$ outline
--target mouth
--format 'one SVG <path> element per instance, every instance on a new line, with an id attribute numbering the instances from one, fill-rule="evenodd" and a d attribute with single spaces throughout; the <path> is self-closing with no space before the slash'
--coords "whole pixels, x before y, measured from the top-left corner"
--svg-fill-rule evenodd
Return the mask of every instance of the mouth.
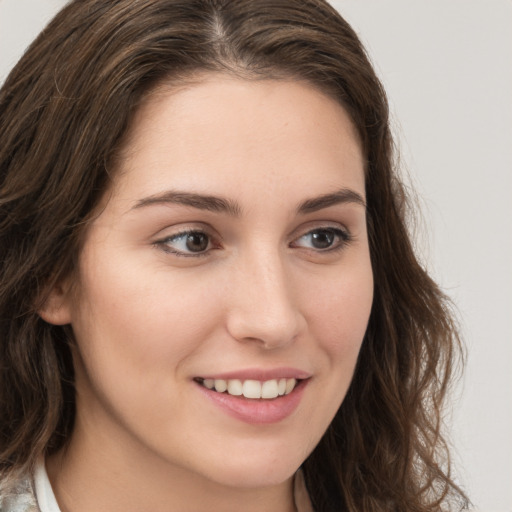
<path id="1" fill-rule="evenodd" d="M 201 378 L 200 377 L 193 379 L 199 384 L 207 389 L 221 394 L 225 394 L 236 397 L 242 397 L 255 400 L 271 400 L 288 395 L 294 390 L 303 379 L 289 378 L 285 377 L 263 381 L 249 379 L 245 380 L 237 379 L 221 379 Z"/>
<path id="2" fill-rule="evenodd" d="M 283 367 L 271 369 L 248 368 L 216 375 L 204 375 L 193 379 L 200 393 L 215 407 L 237 420 L 254 425 L 268 425 L 278 423 L 293 415 L 301 403 L 306 388 L 312 379 L 312 373 L 295 368 Z"/>

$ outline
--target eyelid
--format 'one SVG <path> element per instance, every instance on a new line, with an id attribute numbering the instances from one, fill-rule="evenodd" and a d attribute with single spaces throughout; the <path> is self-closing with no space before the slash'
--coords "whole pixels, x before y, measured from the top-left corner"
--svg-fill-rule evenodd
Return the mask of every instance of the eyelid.
<path id="1" fill-rule="evenodd" d="M 204 257 L 210 255 L 211 251 L 220 248 L 220 242 L 221 238 L 212 227 L 201 223 L 186 225 L 181 225 L 176 230 L 160 236 L 153 241 L 152 245 L 167 253 L 180 257 L 193 258 Z M 337 222 L 328 221 L 322 222 L 315 221 L 302 226 L 300 229 L 295 230 L 293 237 L 289 244 L 290 247 L 300 249 L 318 254 L 325 254 L 342 250 L 355 239 L 348 228 Z M 170 241 L 178 239 L 192 233 L 202 233 L 208 237 L 208 246 L 204 251 L 196 252 L 189 252 L 176 249 L 171 247 Z M 339 239 L 332 247 L 322 248 L 309 247 L 296 244 L 299 240 L 309 235 L 320 231 L 329 231 L 334 233 Z M 171 226 L 159 232 L 171 231 Z"/>
<path id="2" fill-rule="evenodd" d="M 315 225 L 310 226 L 307 228 L 302 230 L 298 236 L 295 236 L 290 244 L 293 247 L 297 242 L 308 235 L 321 231 L 331 231 L 342 240 L 330 247 L 325 249 L 321 249 L 312 247 L 304 247 L 296 245 L 295 247 L 300 248 L 320 254 L 324 253 L 335 252 L 343 249 L 354 240 L 354 238 L 350 231 L 345 227 L 337 223 L 334 225 L 331 223 L 319 224 L 315 223 Z"/>
<path id="3" fill-rule="evenodd" d="M 156 238 L 151 244 L 165 252 L 180 257 L 187 257 L 194 258 L 207 256 L 214 249 L 218 248 L 218 241 L 219 237 L 212 233 L 213 229 L 203 224 L 199 225 L 192 225 L 180 227 L 180 229 L 174 232 Z M 186 252 L 171 248 L 168 242 L 193 233 L 201 233 L 207 236 L 209 240 L 208 248 L 200 252 Z"/>
<path id="4" fill-rule="evenodd" d="M 338 221 L 328 220 L 321 220 L 315 220 L 302 224 L 297 228 L 295 228 L 290 236 L 291 240 L 295 240 L 313 231 L 324 230 L 330 230 L 328 229 L 337 230 L 342 232 L 348 236 L 352 236 L 351 231 L 344 223 Z"/>

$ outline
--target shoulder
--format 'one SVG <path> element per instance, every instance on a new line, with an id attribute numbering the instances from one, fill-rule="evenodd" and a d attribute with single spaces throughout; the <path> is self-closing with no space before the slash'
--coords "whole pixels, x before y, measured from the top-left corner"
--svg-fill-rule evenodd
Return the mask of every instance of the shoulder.
<path id="1" fill-rule="evenodd" d="M 32 480 L 31 478 L 27 478 L 6 490 L 2 490 L 0 493 L 0 512 L 40 512 L 35 496 Z"/>

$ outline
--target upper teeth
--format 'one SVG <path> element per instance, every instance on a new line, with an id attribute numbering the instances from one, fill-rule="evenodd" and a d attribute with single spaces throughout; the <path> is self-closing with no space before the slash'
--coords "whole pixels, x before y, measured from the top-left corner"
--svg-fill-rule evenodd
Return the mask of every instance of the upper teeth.
<path id="1" fill-rule="evenodd" d="M 281 379 L 275 379 L 262 382 L 255 380 L 245 380 L 231 379 L 227 380 L 221 379 L 205 379 L 201 382 L 206 388 L 211 389 L 221 393 L 226 392 L 231 395 L 238 396 L 242 395 L 247 398 L 258 399 L 270 399 L 289 394 L 297 384 L 297 380 L 293 378 L 288 379 L 283 378 Z"/>

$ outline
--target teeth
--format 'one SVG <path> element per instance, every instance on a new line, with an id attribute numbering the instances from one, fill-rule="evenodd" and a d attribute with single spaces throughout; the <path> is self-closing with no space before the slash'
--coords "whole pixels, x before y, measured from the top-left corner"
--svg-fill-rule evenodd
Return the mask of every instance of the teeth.
<path id="1" fill-rule="evenodd" d="M 289 394 L 294 388 L 296 384 L 296 383 L 295 379 L 287 379 L 286 384 L 285 391 L 285 395 Z"/>
<path id="2" fill-rule="evenodd" d="M 225 380 L 219 379 L 215 379 L 214 384 L 215 390 L 218 392 L 225 392 L 227 389 L 227 381 Z"/>
<path id="3" fill-rule="evenodd" d="M 261 384 L 259 381 L 251 380 L 246 380 L 243 384 L 242 389 L 242 393 L 244 397 L 248 398 L 257 399 L 261 398 Z"/>
<path id="4" fill-rule="evenodd" d="M 271 380 L 263 383 L 261 387 L 261 397 L 265 399 L 269 399 L 276 398 L 278 395 L 278 384 L 277 380 Z"/>
<path id="5" fill-rule="evenodd" d="M 213 389 L 215 385 L 215 381 L 212 379 L 204 379 L 203 381 L 203 385 L 207 388 L 209 389 Z"/>
<path id="6" fill-rule="evenodd" d="M 246 398 L 255 399 L 270 399 L 289 394 L 296 387 L 297 380 L 293 378 L 289 379 L 284 378 L 280 379 L 275 379 L 262 382 L 255 380 L 247 380 L 243 381 L 236 379 L 225 380 L 223 379 L 205 379 L 201 381 L 202 385 L 209 389 L 222 393 L 226 392 L 231 395 L 238 396 L 242 395 Z"/>
<path id="7" fill-rule="evenodd" d="M 283 378 L 284 379 L 280 379 L 278 385 L 278 392 L 279 396 L 281 396 L 285 394 L 286 389 L 286 385 L 287 379 Z"/>
<path id="8" fill-rule="evenodd" d="M 243 391 L 242 381 L 234 379 L 236 380 L 231 380 L 227 381 L 227 390 L 230 395 L 238 396 L 242 395 Z"/>

